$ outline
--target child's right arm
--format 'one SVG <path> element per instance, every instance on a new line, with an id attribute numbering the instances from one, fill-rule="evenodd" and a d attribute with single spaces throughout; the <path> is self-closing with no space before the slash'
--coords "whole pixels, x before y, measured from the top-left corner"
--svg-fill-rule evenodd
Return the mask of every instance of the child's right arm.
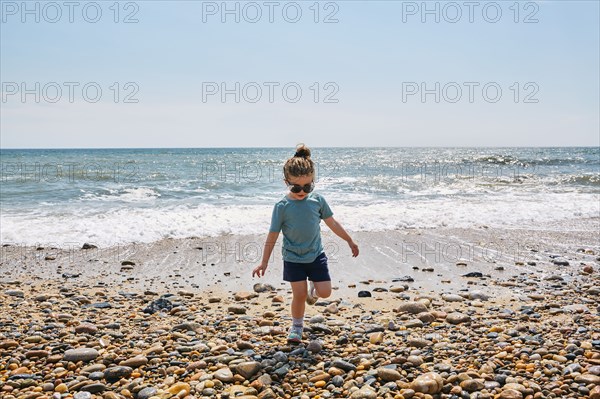
<path id="1" fill-rule="evenodd" d="M 268 265 L 268 261 L 272 253 L 274 247 L 277 241 L 280 232 L 269 232 L 264 246 L 263 255 L 261 264 L 254 269 L 252 273 L 252 277 L 256 276 L 260 277 L 264 276 L 266 270 Z"/>

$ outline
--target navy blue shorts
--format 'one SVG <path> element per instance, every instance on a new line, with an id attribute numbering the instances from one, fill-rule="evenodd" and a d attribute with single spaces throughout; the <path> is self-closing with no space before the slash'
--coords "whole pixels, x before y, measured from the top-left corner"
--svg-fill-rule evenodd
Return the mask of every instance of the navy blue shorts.
<path id="1" fill-rule="evenodd" d="M 293 282 L 310 280 L 314 282 L 331 281 L 327 264 L 327 257 L 323 251 L 312 263 L 300 263 L 284 261 L 283 276 L 283 281 Z"/>

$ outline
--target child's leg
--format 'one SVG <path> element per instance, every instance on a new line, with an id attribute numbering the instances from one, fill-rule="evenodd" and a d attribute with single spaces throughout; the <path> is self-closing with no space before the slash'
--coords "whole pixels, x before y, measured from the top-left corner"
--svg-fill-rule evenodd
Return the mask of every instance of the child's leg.
<path id="1" fill-rule="evenodd" d="M 305 302 L 307 295 L 307 284 L 306 279 L 302 281 L 290 282 L 293 296 L 292 300 L 291 309 L 292 317 L 295 319 L 303 318 L 305 310 Z"/>
<path id="2" fill-rule="evenodd" d="M 314 285 L 317 296 L 321 298 L 326 298 L 330 296 L 332 292 L 332 290 L 331 281 L 321 281 L 317 282 L 314 282 Z"/>

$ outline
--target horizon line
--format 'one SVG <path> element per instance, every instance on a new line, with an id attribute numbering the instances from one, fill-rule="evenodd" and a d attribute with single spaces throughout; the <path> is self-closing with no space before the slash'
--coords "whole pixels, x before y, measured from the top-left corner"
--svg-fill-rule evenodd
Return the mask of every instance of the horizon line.
<path id="1" fill-rule="evenodd" d="M 256 147 L 252 146 L 232 147 L 221 147 L 217 146 L 211 147 L 0 147 L 0 151 L 7 150 L 136 150 L 183 149 L 285 149 L 296 148 L 293 146 L 268 146 Z M 429 148 L 467 148 L 471 149 L 484 148 L 596 148 L 600 149 L 600 144 L 598 145 L 580 145 L 558 146 L 307 146 L 310 148 L 371 148 Z"/>

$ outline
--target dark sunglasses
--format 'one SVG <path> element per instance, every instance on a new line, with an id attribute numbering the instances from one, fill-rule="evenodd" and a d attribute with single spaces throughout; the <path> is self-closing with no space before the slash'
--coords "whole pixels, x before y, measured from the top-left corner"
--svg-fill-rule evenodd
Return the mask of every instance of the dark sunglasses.
<path id="1" fill-rule="evenodd" d="M 292 193 L 300 193 L 300 191 L 304 191 L 305 193 L 309 193 L 313 191 L 314 187 L 314 181 L 309 184 L 303 186 L 294 184 L 290 184 L 290 182 L 286 180 L 286 185 L 287 183 L 288 187 Z"/>

